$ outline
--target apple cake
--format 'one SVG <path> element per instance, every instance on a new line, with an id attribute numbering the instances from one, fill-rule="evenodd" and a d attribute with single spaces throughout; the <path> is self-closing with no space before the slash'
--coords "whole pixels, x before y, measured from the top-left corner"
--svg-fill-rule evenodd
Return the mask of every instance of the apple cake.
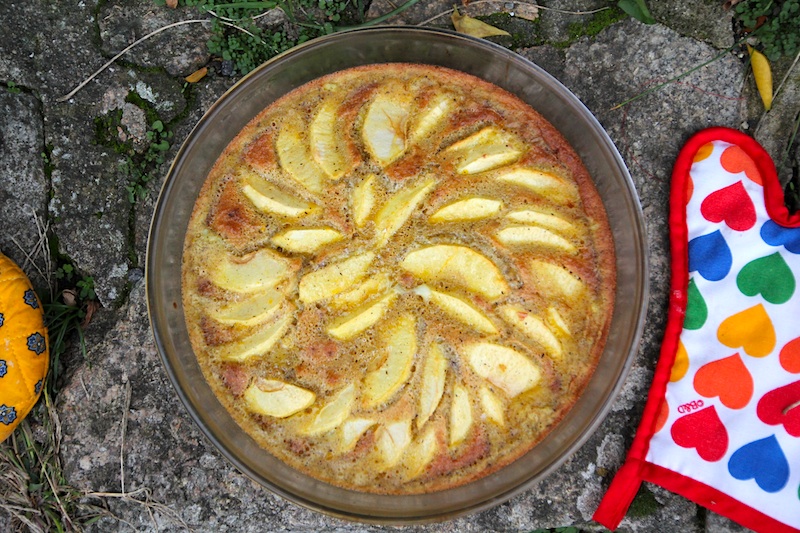
<path id="1" fill-rule="evenodd" d="M 309 82 L 269 105 L 246 126 L 221 154 L 202 188 L 190 220 L 183 253 L 183 306 L 192 346 L 209 385 L 238 424 L 266 450 L 295 469 L 326 482 L 354 490 L 392 494 L 422 493 L 454 487 L 494 472 L 523 455 L 552 431 L 583 391 L 603 350 L 612 314 L 616 279 L 613 243 L 602 201 L 579 157 L 553 126 L 521 100 L 496 86 L 461 72 L 417 64 L 382 64 L 344 70 Z"/>

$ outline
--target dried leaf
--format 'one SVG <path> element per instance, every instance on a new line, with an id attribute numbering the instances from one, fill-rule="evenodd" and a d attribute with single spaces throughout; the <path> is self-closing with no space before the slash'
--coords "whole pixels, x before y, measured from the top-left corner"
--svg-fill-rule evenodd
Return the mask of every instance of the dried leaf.
<path id="1" fill-rule="evenodd" d="M 166 6 L 173 9 L 177 8 L 178 2 L 178 0 L 166 0 Z"/>
<path id="2" fill-rule="evenodd" d="M 189 83 L 195 83 L 199 81 L 206 76 L 208 71 L 207 67 L 203 67 L 196 71 L 185 78 L 185 81 Z"/>
<path id="3" fill-rule="evenodd" d="M 773 98 L 773 85 L 771 69 L 768 59 L 760 52 L 748 45 L 747 47 L 750 55 L 751 63 L 756 85 L 766 110 L 770 110 Z"/>
<path id="4" fill-rule="evenodd" d="M 61 292 L 62 299 L 67 306 L 72 307 L 76 306 L 77 298 L 77 294 L 75 290 L 70 289 L 66 289 Z"/>
<path id="5" fill-rule="evenodd" d="M 85 329 L 91 321 L 96 311 L 100 308 L 100 304 L 95 300 L 88 300 L 86 308 L 86 314 L 81 324 L 81 328 Z"/>
<path id="6" fill-rule="evenodd" d="M 536 5 L 526 4 L 519 4 L 514 7 L 513 11 L 513 15 L 520 18 L 531 21 L 536 21 L 539 17 L 539 10 Z"/>
<path id="7" fill-rule="evenodd" d="M 480 38 L 491 36 L 504 35 L 508 37 L 509 33 L 472 17 L 460 14 L 455 6 L 451 18 L 456 31 L 475 37 Z"/>

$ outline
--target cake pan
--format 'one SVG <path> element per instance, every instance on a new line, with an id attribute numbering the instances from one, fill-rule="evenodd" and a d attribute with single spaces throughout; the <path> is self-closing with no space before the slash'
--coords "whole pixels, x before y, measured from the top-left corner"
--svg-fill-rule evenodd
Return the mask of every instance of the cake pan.
<path id="1" fill-rule="evenodd" d="M 535 64 L 495 44 L 448 31 L 409 27 L 377 27 L 334 34 L 305 43 L 267 62 L 238 82 L 207 111 L 179 150 L 164 183 L 152 219 L 147 252 L 146 279 L 148 309 L 157 348 L 177 395 L 207 438 L 238 469 L 273 492 L 300 505 L 338 517 L 381 524 L 407 524 L 442 520 L 489 508 L 525 490 L 535 490 L 536 483 L 555 470 L 587 440 L 606 416 L 636 354 L 643 327 L 648 295 L 648 259 L 643 217 L 633 183 L 621 155 L 596 119 L 570 91 Z M 385 495 L 359 492 L 336 487 L 297 472 L 265 451 L 235 423 L 207 385 L 190 344 L 184 320 L 181 293 L 181 255 L 187 225 L 201 186 L 218 156 L 238 132 L 267 105 L 293 89 L 320 76 L 354 66 L 387 62 L 412 62 L 438 65 L 472 74 L 497 85 L 520 97 L 550 121 L 574 147 L 592 176 L 606 208 L 615 243 L 617 274 L 616 304 L 607 343 L 596 370 L 579 400 L 554 430 L 528 453 L 498 472 L 459 487 L 423 495 Z"/>

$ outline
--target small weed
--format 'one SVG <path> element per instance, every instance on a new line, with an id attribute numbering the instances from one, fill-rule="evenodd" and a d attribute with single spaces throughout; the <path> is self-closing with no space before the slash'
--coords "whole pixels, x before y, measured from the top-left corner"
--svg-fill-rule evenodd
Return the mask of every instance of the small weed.
<path id="1" fill-rule="evenodd" d="M 770 60 L 774 61 L 782 57 L 792 57 L 800 51 L 800 0 L 744 0 L 734 5 L 734 17 L 741 25 L 743 30 L 747 33 L 758 31 L 755 39 L 759 41 L 757 45 Z"/>
<path id="2" fill-rule="evenodd" d="M 173 133 L 167 129 L 161 120 L 154 120 L 146 134 L 149 144 L 143 154 L 128 155 L 122 169 L 129 175 L 129 183 L 126 188 L 131 205 L 146 197 L 148 190 L 147 186 L 153 177 L 153 171 L 165 162 L 166 153 L 170 147 L 170 143 Z"/>
<path id="3" fill-rule="evenodd" d="M 384 17 L 371 21 L 365 21 L 365 14 L 369 3 L 364 0 L 287 0 L 238 2 L 229 0 L 179 0 L 179 5 L 195 8 L 213 16 L 211 23 L 212 35 L 207 44 L 209 52 L 228 63 L 232 74 L 244 75 L 272 57 L 308 40 L 345 28 L 349 28 L 380 22 Z M 282 9 L 288 21 L 278 28 L 264 28 L 257 20 L 267 11 L 276 8 Z M 396 14 L 415 4 L 419 0 L 408 0 L 389 14 Z M 154 0 L 158 4 L 164 5 L 165 0 Z"/>
<path id="4" fill-rule="evenodd" d="M 166 124 L 160 119 L 154 107 L 132 91 L 126 98 L 127 103 L 132 103 L 144 111 L 150 125 L 146 135 L 147 145 L 144 150 L 137 150 L 125 127 L 122 123 L 123 110 L 116 109 L 100 117 L 94 118 L 96 142 L 113 150 L 126 157 L 122 165 L 122 171 L 128 177 L 126 188 L 128 199 L 132 205 L 148 195 L 148 184 L 154 176 L 154 172 L 165 162 L 173 134 Z"/>
<path id="5" fill-rule="evenodd" d="M 14 94 L 18 94 L 22 92 L 22 89 L 16 85 L 16 83 L 12 81 L 8 81 L 6 85 L 6 90 L 10 93 Z"/>

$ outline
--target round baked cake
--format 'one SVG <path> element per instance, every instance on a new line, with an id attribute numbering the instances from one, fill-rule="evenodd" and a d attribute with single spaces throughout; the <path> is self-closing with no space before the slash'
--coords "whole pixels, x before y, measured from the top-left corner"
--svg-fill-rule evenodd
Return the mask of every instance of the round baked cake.
<path id="1" fill-rule="evenodd" d="M 183 305 L 192 346 L 209 385 L 237 423 L 268 452 L 305 474 L 340 487 L 377 493 L 412 494 L 451 488 L 492 473 L 525 454 L 551 431 L 583 392 L 603 350 L 612 315 L 616 280 L 614 247 L 603 205 L 583 164 L 564 138 L 532 108 L 499 87 L 463 73 L 422 64 L 381 64 L 340 71 L 308 83 L 269 105 L 240 132 L 220 156 L 199 194 L 188 229 L 183 256 Z"/>

